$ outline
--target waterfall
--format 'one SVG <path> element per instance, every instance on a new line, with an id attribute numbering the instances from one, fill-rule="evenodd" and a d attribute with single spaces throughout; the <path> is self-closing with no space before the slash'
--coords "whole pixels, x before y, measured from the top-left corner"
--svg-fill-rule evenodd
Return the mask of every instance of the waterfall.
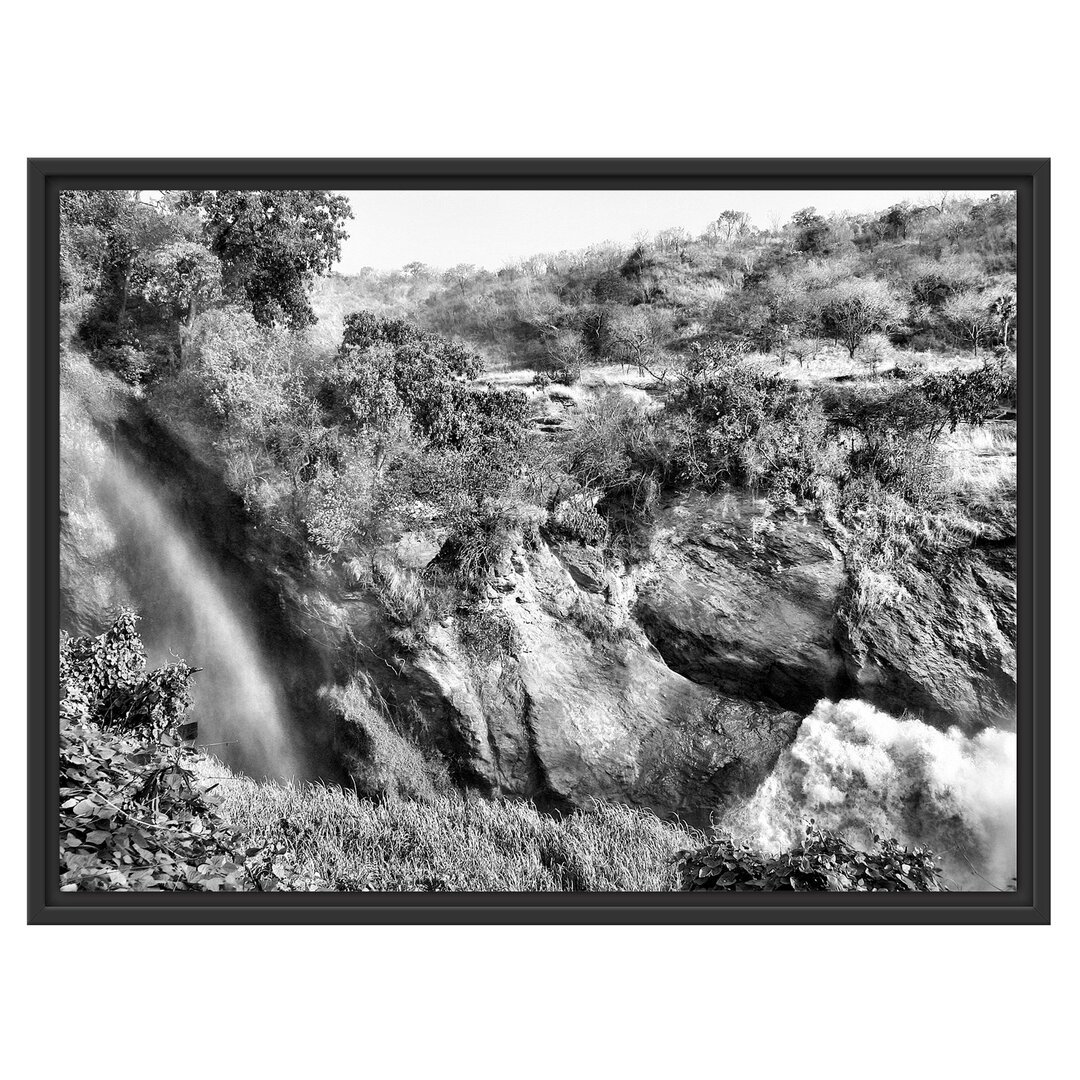
<path id="1" fill-rule="evenodd" d="M 198 721 L 198 741 L 225 762 L 254 776 L 294 777 L 301 774 L 301 756 L 291 735 L 281 687 L 260 650 L 253 619 L 246 603 L 188 528 L 164 502 L 157 488 L 117 454 L 109 453 L 96 485 L 97 500 L 115 534 L 116 571 L 132 604 L 143 617 L 142 632 L 152 663 L 162 663 L 179 656 L 201 670 L 194 679 L 192 719 Z"/>
<path id="2" fill-rule="evenodd" d="M 751 840 L 769 851 L 787 850 L 799 844 L 807 818 L 863 849 L 871 847 L 874 833 L 912 845 L 927 846 L 940 856 L 949 887 L 977 891 L 1015 888 L 1016 860 L 1016 733 L 989 728 L 970 738 L 955 728 L 945 733 L 916 719 L 896 719 L 858 700 L 822 701 L 802 723 L 794 743 L 784 751 L 774 769 L 749 800 L 724 812 L 718 824 L 720 832 Z"/>

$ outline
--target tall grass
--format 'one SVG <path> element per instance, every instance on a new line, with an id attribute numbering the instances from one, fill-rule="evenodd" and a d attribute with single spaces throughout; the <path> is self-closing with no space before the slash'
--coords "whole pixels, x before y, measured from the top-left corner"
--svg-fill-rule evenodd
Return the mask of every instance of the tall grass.
<path id="1" fill-rule="evenodd" d="M 254 782 L 231 773 L 216 760 L 206 759 L 200 767 L 204 776 L 217 778 L 224 818 L 257 841 L 291 854 L 323 891 L 670 891 L 677 888 L 675 865 L 677 852 L 701 846 L 702 836 L 695 831 L 663 822 L 649 812 L 605 803 L 561 817 L 546 817 L 529 802 L 484 800 L 453 792 L 421 802 L 392 797 L 376 802 L 357 799 L 351 792 L 316 784 Z"/>

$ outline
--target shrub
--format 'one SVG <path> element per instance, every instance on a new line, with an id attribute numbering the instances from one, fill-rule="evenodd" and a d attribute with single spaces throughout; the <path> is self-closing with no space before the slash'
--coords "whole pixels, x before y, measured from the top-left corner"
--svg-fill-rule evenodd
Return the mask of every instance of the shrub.
<path id="1" fill-rule="evenodd" d="M 745 359 L 745 347 L 726 345 L 696 346 L 678 377 L 668 407 L 688 421 L 678 465 L 682 480 L 711 491 L 730 484 L 760 486 L 771 492 L 805 495 L 814 489 L 819 465 L 827 459 L 825 419 L 812 393 L 789 381 L 765 372 Z"/>
<path id="2" fill-rule="evenodd" d="M 543 355 L 537 362 L 537 376 L 551 382 L 571 386 L 580 378 L 583 365 L 588 356 L 588 350 L 580 334 L 572 330 L 561 330 L 548 337 Z M 534 384 L 538 384 L 534 378 Z"/>
<path id="3" fill-rule="evenodd" d="M 465 589 L 476 589 L 492 576 L 520 535 L 523 522 L 517 503 L 504 500 L 490 500 L 479 507 L 461 506 L 448 516 L 450 532 L 435 560 L 437 566 L 450 571 Z"/>
<path id="4" fill-rule="evenodd" d="M 468 611 L 460 621 L 461 639 L 467 650 L 482 662 L 489 663 L 514 654 L 518 646 L 517 634 L 513 623 L 508 615 L 502 609 L 485 607 Z"/>
<path id="5" fill-rule="evenodd" d="M 152 360 L 134 344 L 123 342 L 109 342 L 101 347 L 95 354 L 94 361 L 114 373 L 124 381 L 134 386 L 138 386 L 146 380 L 152 370 Z"/>
<path id="6" fill-rule="evenodd" d="M 1012 365 L 988 363 L 971 372 L 954 371 L 923 376 L 918 388 L 933 412 L 931 430 L 932 438 L 940 435 L 946 426 L 953 432 L 960 423 L 980 425 L 1001 411 L 1002 405 L 1015 405 L 1016 391 L 1016 372 Z"/>
<path id="7" fill-rule="evenodd" d="M 252 844 L 222 818 L 215 785 L 199 778 L 200 757 L 188 744 L 194 726 L 181 723 L 190 702 L 187 688 L 196 670 L 181 662 L 146 673 L 144 649 L 135 628 L 137 615 L 124 610 L 104 634 L 91 638 L 62 638 L 60 660 L 60 878 L 62 891 L 198 890 L 205 891 L 312 889 L 319 885 L 288 851 L 273 852 Z"/>
<path id="8" fill-rule="evenodd" d="M 549 517 L 547 525 L 549 531 L 587 545 L 596 545 L 603 542 L 608 532 L 608 525 L 606 520 L 585 495 L 578 495 L 561 502 Z"/>
<path id="9" fill-rule="evenodd" d="M 149 672 L 145 672 L 146 658 L 136 627 L 138 616 L 134 611 L 123 609 L 105 633 L 96 637 L 63 637 L 60 650 L 61 727 L 71 723 L 89 723 L 103 727 L 130 730 L 150 739 L 163 739 L 176 727 L 191 701 L 188 688 L 195 671 L 183 661 Z"/>
<path id="10" fill-rule="evenodd" d="M 123 611 L 106 633 L 94 638 L 64 638 L 60 649 L 60 878 L 62 890 L 216 890 L 258 887 L 245 866 L 246 853 L 238 852 L 238 838 L 219 818 L 213 800 L 189 767 L 194 754 L 184 747 L 179 724 L 190 702 L 187 688 L 194 670 L 182 662 L 147 673 L 134 612 Z"/>
<path id="11" fill-rule="evenodd" d="M 723 836 L 698 851 L 681 851 L 678 868 L 681 889 L 685 891 L 835 891 L 938 892 L 945 890 L 935 855 L 927 849 L 902 847 L 896 840 L 874 836 L 874 851 L 865 852 L 855 849 L 840 837 L 820 829 L 812 821 L 807 824 L 805 838 L 797 849 L 777 855 L 766 854 L 748 845 Z"/>

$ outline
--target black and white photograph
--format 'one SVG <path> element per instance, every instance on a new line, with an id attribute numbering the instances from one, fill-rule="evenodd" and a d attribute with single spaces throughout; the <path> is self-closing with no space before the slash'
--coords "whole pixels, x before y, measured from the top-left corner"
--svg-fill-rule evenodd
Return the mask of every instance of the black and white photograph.
<path id="1" fill-rule="evenodd" d="M 1018 299 L 1017 191 L 993 189 L 290 189 L 66 187 L 59 190 L 59 887 L 61 892 L 358 893 L 1013 893 L 1017 887 L 1017 343 L 1024 331 Z"/>

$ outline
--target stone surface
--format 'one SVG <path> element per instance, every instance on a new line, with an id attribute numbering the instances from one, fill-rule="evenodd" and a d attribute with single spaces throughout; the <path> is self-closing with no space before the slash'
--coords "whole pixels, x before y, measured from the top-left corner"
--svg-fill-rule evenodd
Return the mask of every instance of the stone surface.
<path id="1" fill-rule="evenodd" d="M 655 558 L 639 575 L 634 615 L 669 666 L 689 678 L 742 698 L 772 701 L 805 713 L 822 697 L 836 697 L 846 689 L 844 659 L 837 641 L 836 611 L 846 582 L 842 556 L 813 519 L 794 515 L 771 516 L 762 503 L 742 495 L 678 500 L 660 513 Z"/>
<path id="2" fill-rule="evenodd" d="M 906 709 L 939 726 L 957 725 L 969 732 L 989 726 L 1012 728 L 1015 724 L 1016 680 L 1016 629 L 1015 548 L 1002 547 L 983 550 L 976 546 L 967 558 L 946 572 L 925 570 L 904 574 L 902 590 L 896 598 L 867 614 L 843 640 L 846 662 L 852 681 L 851 696 L 863 699 L 896 715 Z"/>
<path id="3" fill-rule="evenodd" d="M 624 801 L 705 824 L 711 811 L 759 784 L 819 698 L 860 697 L 895 715 L 909 708 L 939 726 L 1009 726 L 1015 711 L 1015 526 L 988 530 L 974 549 L 944 573 L 929 567 L 909 566 L 903 590 L 878 606 L 852 631 L 836 616 L 847 584 L 843 558 L 814 517 L 773 513 L 747 495 L 679 498 L 660 509 L 651 552 L 630 566 L 581 543 L 545 541 L 512 551 L 474 609 L 443 612 L 420 634 L 389 624 L 374 597 L 271 546 L 250 529 L 236 500 L 199 464 L 137 417 L 127 442 L 171 495 L 173 506 L 254 609 L 262 647 L 285 683 L 296 722 L 312 728 L 313 751 L 326 775 L 333 774 L 333 733 L 318 712 L 318 688 L 346 684 L 358 673 L 387 704 L 399 728 L 448 762 L 460 781 L 489 793 L 533 797 L 544 807 L 563 809 L 601 799 Z M 64 482 L 61 554 L 65 625 L 79 632 L 96 632 L 124 591 L 111 522 L 91 496 L 91 479 L 109 458 L 97 430 L 85 425 L 67 431 L 71 469 Z M 410 537 L 396 556 L 417 568 L 435 553 L 429 539 Z M 487 648 L 476 622 L 488 627 L 506 647 Z M 154 597 L 132 596 L 151 616 Z"/>
<path id="4" fill-rule="evenodd" d="M 456 624 L 435 629 L 426 648 L 410 662 L 395 698 L 400 706 L 407 701 L 425 712 L 438 714 L 455 733 L 454 747 L 459 766 L 490 791 L 529 796 L 551 807 L 586 806 L 592 799 L 612 799 L 649 807 L 702 825 L 725 800 L 752 790 L 771 769 L 783 748 L 792 740 L 801 717 L 771 704 L 735 701 L 673 672 L 628 615 L 630 606 L 626 580 L 591 551 L 543 547 L 516 553 L 500 578 L 499 599 L 492 609 L 513 625 L 513 649 L 485 660 L 469 654 Z"/>

